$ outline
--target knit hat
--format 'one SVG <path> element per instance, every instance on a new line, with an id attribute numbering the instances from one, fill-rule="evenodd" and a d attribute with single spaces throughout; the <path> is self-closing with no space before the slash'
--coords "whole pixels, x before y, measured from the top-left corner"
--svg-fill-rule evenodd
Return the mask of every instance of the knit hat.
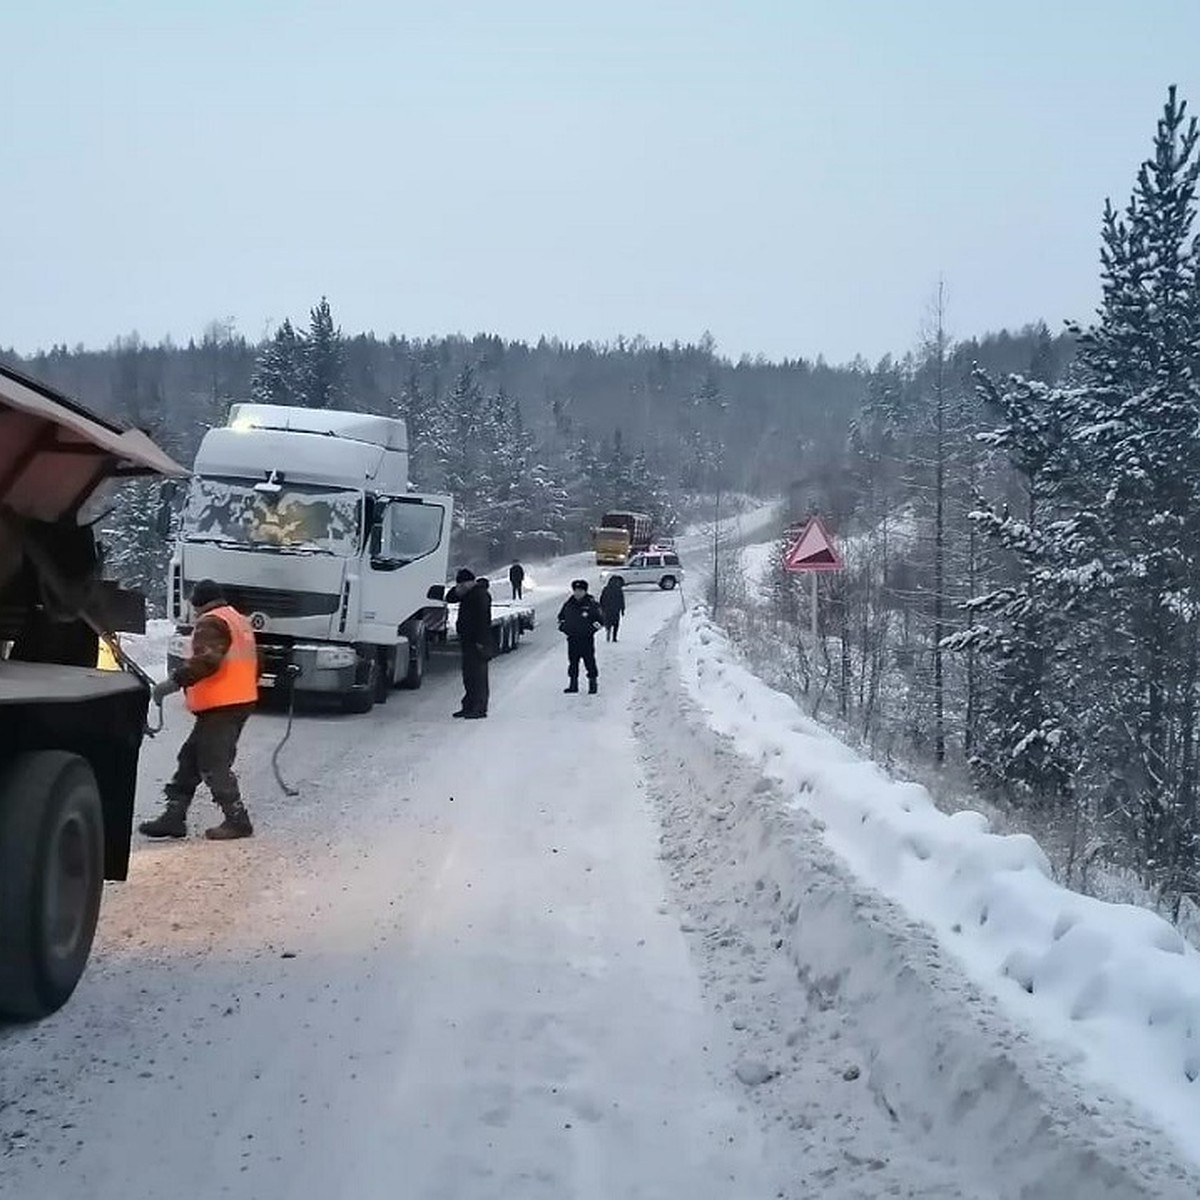
<path id="1" fill-rule="evenodd" d="M 458 570 L 455 579 L 456 583 L 464 583 L 473 581 L 476 577 L 474 573 L 469 569 L 464 567 Z"/>
<path id="2" fill-rule="evenodd" d="M 587 593 L 589 585 L 586 580 L 578 579 L 571 582 L 571 590 L 581 590 Z"/>
<path id="3" fill-rule="evenodd" d="M 194 608 L 199 609 L 224 598 L 222 586 L 211 579 L 202 579 L 194 585 L 191 595 L 191 603 Z"/>

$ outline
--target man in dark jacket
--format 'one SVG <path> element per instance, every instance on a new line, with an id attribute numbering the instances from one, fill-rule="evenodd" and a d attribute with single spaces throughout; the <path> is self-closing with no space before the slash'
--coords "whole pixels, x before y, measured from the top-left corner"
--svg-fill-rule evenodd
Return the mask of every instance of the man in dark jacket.
<path id="1" fill-rule="evenodd" d="M 598 671 L 595 654 L 595 633 L 603 626 L 603 615 L 594 597 L 589 594 L 587 581 L 575 580 L 572 584 L 572 593 L 562 607 L 558 617 L 558 628 L 567 636 L 568 650 L 568 685 L 564 693 L 577 693 L 579 689 L 579 670 L 581 660 L 589 677 L 589 695 L 597 692 Z"/>
<path id="2" fill-rule="evenodd" d="M 512 591 L 512 596 L 513 600 L 518 600 L 523 598 L 523 586 L 525 575 L 524 567 L 519 562 L 514 561 L 509 570 L 509 578 Z"/>
<path id="3" fill-rule="evenodd" d="M 609 578 L 601 592 L 599 603 L 606 629 L 606 640 L 616 642 L 622 617 L 625 611 L 624 578 L 617 573 Z"/>
<path id="4" fill-rule="evenodd" d="M 464 568 L 457 572 L 454 594 L 458 604 L 456 631 L 460 645 L 464 696 L 460 709 L 452 715 L 458 719 L 486 719 L 489 699 L 488 663 L 493 652 L 491 622 L 491 603 L 487 579 L 477 579 L 469 569 Z"/>

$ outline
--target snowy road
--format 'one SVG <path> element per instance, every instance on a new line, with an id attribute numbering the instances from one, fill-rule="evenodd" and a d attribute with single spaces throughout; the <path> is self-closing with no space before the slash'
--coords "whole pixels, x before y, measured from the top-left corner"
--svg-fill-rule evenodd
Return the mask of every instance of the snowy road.
<path id="1" fill-rule="evenodd" d="M 1072 1089 L 1063 1066 L 1024 1043 L 939 956 L 929 937 L 857 885 L 798 817 L 772 815 L 774 789 L 696 719 L 675 666 L 679 596 L 638 590 L 617 647 L 601 646 L 601 695 L 562 696 L 566 659 L 551 616 L 571 575 L 597 574 L 581 556 L 533 573 L 540 627 L 515 653 L 494 662 L 492 717 L 467 726 L 448 719 L 461 694 L 454 657 L 438 658 L 420 693 L 398 693 L 366 717 L 304 715 L 284 759 L 300 798 L 283 798 L 269 772 L 283 719 L 263 713 L 248 728 L 240 768 L 260 836 L 241 844 L 139 844 L 129 883 L 109 888 L 94 962 L 68 1008 L 37 1027 L 0 1030 L 0 1196 L 60 1200 L 217 1199 L 591 1200 L 927 1197 L 1164 1198 L 1196 1196 L 1196 1181 L 1145 1128 Z M 139 810 L 150 814 L 187 722 L 178 706 L 144 758 Z M 216 813 L 199 800 L 194 833 Z"/>
<path id="2" fill-rule="evenodd" d="M 467 726 L 448 720 L 460 692 L 452 658 L 436 667 L 419 694 L 400 694 L 365 718 L 304 716 L 285 764 L 303 796 L 288 802 L 269 780 L 269 756 L 281 719 L 260 715 L 245 739 L 241 773 L 261 836 L 245 844 L 217 846 L 200 841 L 139 847 L 129 883 L 109 889 L 94 963 L 70 1006 L 39 1027 L 0 1034 L 0 1194 L 67 1198 L 216 1197 L 644 1197 L 768 1195 L 757 1126 L 730 1071 L 720 1069 L 717 1020 L 705 1005 L 685 939 L 665 900 L 655 817 L 641 780 L 627 715 L 638 656 L 679 598 L 649 593 L 632 599 L 627 639 L 602 656 L 602 695 L 563 697 L 563 649 L 551 623 L 493 667 L 493 717 Z M 186 722 L 179 708 L 169 712 L 171 731 L 146 753 L 139 809 L 150 812 Z M 201 800 L 195 826 L 213 815 Z"/>

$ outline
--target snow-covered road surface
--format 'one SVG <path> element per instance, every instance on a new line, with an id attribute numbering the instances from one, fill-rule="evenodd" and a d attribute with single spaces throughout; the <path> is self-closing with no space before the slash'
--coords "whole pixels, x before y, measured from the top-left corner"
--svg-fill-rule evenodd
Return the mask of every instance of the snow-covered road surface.
<path id="1" fill-rule="evenodd" d="M 108 889 L 95 960 L 70 1006 L 39 1026 L 0 1033 L 0 1194 L 106 1200 L 167 1197 L 641 1197 L 772 1196 L 754 1114 L 722 1053 L 719 1020 L 705 1004 L 685 938 L 665 899 L 654 810 L 643 789 L 628 717 L 636 665 L 653 632 L 680 604 L 674 596 L 632 597 L 626 639 L 601 651 L 602 695 L 563 697 L 565 657 L 552 623 L 493 667 L 493 717 L 470 725 L 449 720 L 461 690 L 452 658 L 439 663 L 424 687 L 360 718 L 304 715 L 284 766 L 303 794 L 288 802 L 270 782 L 269 752 L 280 733 L 280 717 L 257 716 L 246 736 L 240 771 L 260 836 L 223 847 L 200 840 L 139 846 L 129 883 Z M 169 705 L 170 732 L 146 750 L 139 809 L 150 813 L 187 720 Z M 195 832 L 216 813 L 201 798 L 194 813 Z"/>
<path id="2" fill-rule="evenodd" d="M 454 657 L 438 658 L 419 693 L 398 693 L 365 718 L 304 714 L 285 754 L 284 772 L 302 794 L 287 800 L 272 782 L 269 760 L 284 719 L 263 713 L 249 725 L 239 766 L 259 836 L 220 846 L 194 836 L 217 812 L 200 798 L 187 842 L 138 845 L 129 883 L 109 888 L 92 966 L 69 1006 L 37 1027 L 0 1030 L 0 1197 L 64 1200 L 335 1200 L 574 1200 L 937 1197 L 1054 1198 L 1195 1197 L 1200 1189 L 1158 1135 L 1078 1090 L 1066 1065 L 1020 1037 L 942 957 L 931 938 L 853 880 L 801 814 L 789 811 L 755 766 L 709 732 L 680 681 L 675 643 L 680 596 L 636 590 L 617 647 L 600 643 L 601 695 L 562 696 L 566 655 L 551 618 L 572 575 L 597 576 L 585 555 L 532 569 L 540 626 L 518 651 L 493 663 L 491 718 L 466 725 L 449 719 L 461 692 Z M 151 814 L 188 721 L 174 703 L 167 733 L 146 749 L 138 809 Z"/>

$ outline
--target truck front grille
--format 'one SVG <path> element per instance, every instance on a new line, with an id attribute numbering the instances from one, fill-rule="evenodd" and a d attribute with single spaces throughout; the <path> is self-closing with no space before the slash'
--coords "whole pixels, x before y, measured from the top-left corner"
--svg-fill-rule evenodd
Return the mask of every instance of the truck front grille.
<path id="1" fill-rule="evenodd" d="M 232 585 L 222 585 L 224 598 L 235 608 L 246 616 L 259 612 L 270 618 L 283 619 L 327 615 L 337 612 L 340 598 L 337 593 L 321 593 Z M 189 596 L 194 583 L 188 582 L 186 586 Z"/>

